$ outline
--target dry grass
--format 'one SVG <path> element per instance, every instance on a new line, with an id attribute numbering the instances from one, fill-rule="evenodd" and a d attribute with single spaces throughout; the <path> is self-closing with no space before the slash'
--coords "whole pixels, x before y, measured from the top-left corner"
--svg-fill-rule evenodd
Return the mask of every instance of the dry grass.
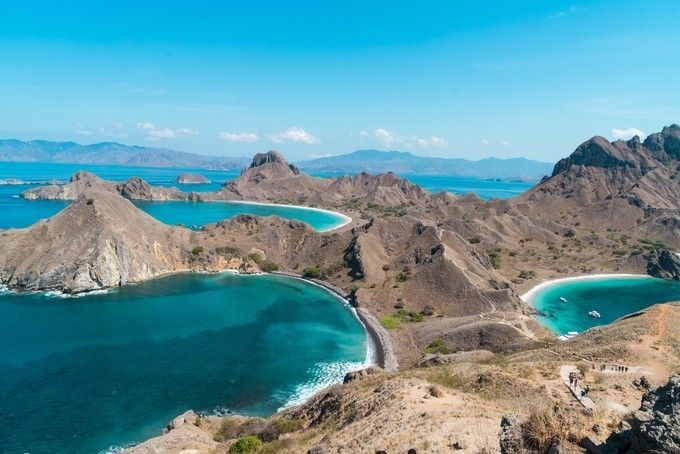
<path id="1" fill-rule="evenodd" d="M 535 449 L 542 452 L 546 450 L 554 443 L 558 441 L 572 443 L 578 443 L 589 434 L 592 423 L 583 413 L 560 406 L 556 406 L 551 409 L 539 410 L 531 413 L 527 419 L 522 425 L 524 436 L 524 441 L 528 448 Z"/>

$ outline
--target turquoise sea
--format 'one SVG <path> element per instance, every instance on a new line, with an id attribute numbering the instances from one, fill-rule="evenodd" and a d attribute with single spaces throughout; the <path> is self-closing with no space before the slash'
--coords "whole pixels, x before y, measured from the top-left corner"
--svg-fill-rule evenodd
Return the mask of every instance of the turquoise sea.
<path id="1" fill-rule="evenodd" d="M 156 436 L 168 421 L 190 408 L 210 413 L 230 411 L 252 415 L 270 415 L 282 406 L 299 401 L 321 387 L 341 380 L 347 370 L 360 368 L 367 357 L 367 336 L 349 307 L 323 289 L 307 282 L 274 275 L 248 276 L 229 274 L 181 274 L 88 296 L 66 298 L 41 294 L 0 293 L 0 453 L 47 452 L 93 453 Z"/>
<path id="2" fill-rule="evenodd" d="M 51 217 L 66 206 L 69 202 L 57 201 L 26 201 L 19 196 L 22 192 L 54 179 L 65 182 L 78 170 L 88 170 L 105 179 L 117 181 L 122 181 L 136 175 L 154 185 L 170 187 L 174 186 L 186 192 L 201 192 L 218 190 L 224 183 L 237 177 L 239 172 L 211 171 L 200 169 L 182 169 L 68 164 L 24 163 L 0 162 L 0 181 L 15 178 L 21 180 L 24 184 L 0 184 L 0 228 L 26 227 L 40 219 Z M 263 215 L 275 214 L 309 223 L 318 230 L 326 230 L 342 223 L 339 218 L 308 211 L 284 207 L 258 207 L 252 206 L 207 205 L 187 203 L 183 205 L 143 205 L 144 209 L 165 223 L 199 227 L 207 222 L 215 222 L 240 213 Z M 456 194 L 474 192 L 482 198 L 506 198 L 518 195 L 530 188 L 532 184 L 527 182 L 493 181 L 469 177 L 405 175 L 409 180 L 433 192 L 447 190 Z M 174 182 L 179 174 L 187 171 L 199 173 L 211 180 L 211 184 L 199 185 L 179 185 Z M 338 176 L 329 174 L 319 174 L 318 176 Z"/>
<path id="3" fill-rule="evenodd" d="M 180 224 L 194 229 L 242 214 L 248 214 L 260 216 L 266 216 L 275 215 L 283 218 L 299 220 L 308 224 L 318 231 L 325 231 L 333 229 L 345 223 L 345 218 L 339 214 L 328 211 L 317 210 L 284 205 L 258 204 L 218 201 L 200 202 L 167 201 L 159 202 L 135 201 L 135 205 L 157 219 L 169 225 L 175 225 Z"/>
<path id="4" fill-rule="evenodd" d="M 642 276 L 638 277 L 597 278 L 556 282 L 539 290 L 531 296 L 529 302 L 542 314 L 538 316 L 539 321 L 559 335 L 564 335 L 572 331 L 581 332 L 593 327 L 610 323 L 619 318 L 655 304 L 680 300 L 680 281 L 672 281 Z M 596 311 L 601 314 L 601 318 L 594 318 L 587 314 L 591 311 Z M 560 297 L 566 298 L 567 302 L 561 302 Z"/>

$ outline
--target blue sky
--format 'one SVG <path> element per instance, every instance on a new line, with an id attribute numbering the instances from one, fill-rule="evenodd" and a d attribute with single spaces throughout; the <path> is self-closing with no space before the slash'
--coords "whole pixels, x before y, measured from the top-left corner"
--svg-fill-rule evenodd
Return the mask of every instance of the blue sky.
<path id="1" fill-rule="evenodd" d="M 277 149 L 293 160 L 348 152 L 362 148 L 397 149 L 424 155 L 472 158 L 523 156 L 552 162 L 569 153 L 582 141 L 597 133 L 610 139 L 659 130 L 664 125 L 680 121 L 680 1 L 526 1 L 322 2 L 316 1 L 250 2 L 146 2 L 121 0 L 114 2 L 0 0 L 0 138 L 73 140 L 84 143 L 107 141 L 166 147 L 206 154 L 245 156 L 267 149 Z"/>

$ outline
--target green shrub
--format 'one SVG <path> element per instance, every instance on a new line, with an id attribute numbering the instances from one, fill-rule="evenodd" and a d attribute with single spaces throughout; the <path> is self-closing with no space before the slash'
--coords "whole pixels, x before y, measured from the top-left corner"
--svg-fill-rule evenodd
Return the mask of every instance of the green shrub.
<path id="1" fill-rule="evenodd" d="M 204 250 L 203 246 L 197 246 L 192 249 L 191 253 L 195 256 L 201 255 L 204 251 Z"/>
<path id="2" fill-rule="evenodd" d="M 283 417 L 285 418 L 279 418 L 273 421 L 273 424 L 276 430 L 280 434 L 284 434 L 294 432 L 300 430 L 302 427 L 302 421 L 297 419 L 292 419 Z"/>
<path id="3" fill-rule="evenodd" d="M 518 277 L 522 279 L 535 279 L 537 276 L 536 272 L 532 270 L 524 270 L 519 273 Z"/>
<path id="4" fill-rule="evenodd" d="M 472 244 L 477 244 L 481 242 L 481 238 L 477 236 L 476 236 L 468 239 L 469 243 Z"/>
<path id="5" fill-rule="evenodd" d="M 323 272 L 321 268 L 317 266 L 314 266 L 310 267 L 304 268 L 303 272 L 303 276 L 309 278 L 319 279 L 323 279 L 325 277 Z"/>
<path id="6" fill-rule="evenodd" d="M 215 248 L 215 252 L 220 255 L 232 255 L 232 256 L 241 254 L 238 248 L 228 245 L 227 246 L 219 247 Z"/>
<path id="7" fill-rule="evenodd" d="M 392 314 L 390 315 L 382 316 L 379 320 L 383 327 L 389 330 L 397 329 L 401 322 L 401 321 L 397 315 L 396 314 Z"/>
<path id="8" fill-rule="evenodd" d="M 253 454 L 260 450 L 262 446 L 262 441 L 255 436 L 251 435 L 244 435 L 237 440 L 234 444 L 232 444 L 229 450 L 229 453 L 234 454 Z"/>
<path id="9" fill-rule="evenodd" d="M 401 273 L 396 276 L 396 281 L 402 283 L 407 281 L 409 277 L 408 276 L 408 275 L 404 273 Z"/>
<path id="10" fill-rule="evenodd" d="M 448 354 L 453 351 L 447 347 L 442 340 L 435 340 L 426 347 L 425 353 L 432 354 L 438 353 L 443 354 Z"/>
<path id="11" fill-rule="evenodd" d="M 86 202 L 87 205 L 93 205 L 94 203 L 94 199 L 92 198 L 88 198 Z"/>
<path id="12" fill-rule="evenodd" d="M 497 269 L 501 268 L 501 257 L 499 252 L 495 251 L 489 251 L 488 254 L 489 259 L 493 268 Z"/>

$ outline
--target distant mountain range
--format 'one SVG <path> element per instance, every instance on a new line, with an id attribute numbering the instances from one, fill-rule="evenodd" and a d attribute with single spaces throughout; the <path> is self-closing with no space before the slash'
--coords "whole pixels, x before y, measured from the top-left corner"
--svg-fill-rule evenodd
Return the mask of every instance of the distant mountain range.
<path id="1" fill-rule="evenodd" d="M 12 139 L 6 140 L 0 140 L 0 161 L 13 162 L 38 162 L 113 165 L 147 167 L 195 168 L 217 170 L 239 170 L 249 165 L 251 158 L 207 156 L 168 149 L 125 145 L 113 142 L 105 142 L 88 145 L 83 145 L 73 142 L 55 142 L 40 140 L 26 142 Z"/>
<path id="2" fill-rule="evenodd" d="M 35 162 L 157 167 L 188 168 L 218 170 L 239 170 L 249 166 L 251 158 L 209 156 L 161 148 L 130 146 L 113 142 L 106 142 L 84 145 L 73 142 L 55 142 L 42 140 L 26 141 L 11 139 L 0 139 L 0 162 Z M 297 162 L 299 168 L 309 173 L 322 173 L 355 174 L 362 172 L 377 174 L 390 171 L 401 174 L 472 176 L 470 177 L 535 180 L 552 173 L 553 164 L 521 158 L 506 159 L 490 158 L 475 161 L 458 158 L 435 158 L 418 156 L 408 152 L 369 150 L 360 150 L 347 154 Z"/>
<path id="3" fill-rule="evenodd" d="M 295 164 L 302 170 L 313 173 L 323 172 L 353 174 L 363 171 L 371 173 L 382 173 L 390 171 L 403 175 L 413 174 L 424 175 L 446 175 L 467 176 L 485 178 L 523 179 L 530 180 L 538 179 L 551 174 L 555 164 L 520 158 L 505 159 L 487 158 L 476 161 L 458 158 L 435 158 L 418 156 L 408 152 L 395 151 L 359 150 L 352 153 L 298 162 Z"/>

